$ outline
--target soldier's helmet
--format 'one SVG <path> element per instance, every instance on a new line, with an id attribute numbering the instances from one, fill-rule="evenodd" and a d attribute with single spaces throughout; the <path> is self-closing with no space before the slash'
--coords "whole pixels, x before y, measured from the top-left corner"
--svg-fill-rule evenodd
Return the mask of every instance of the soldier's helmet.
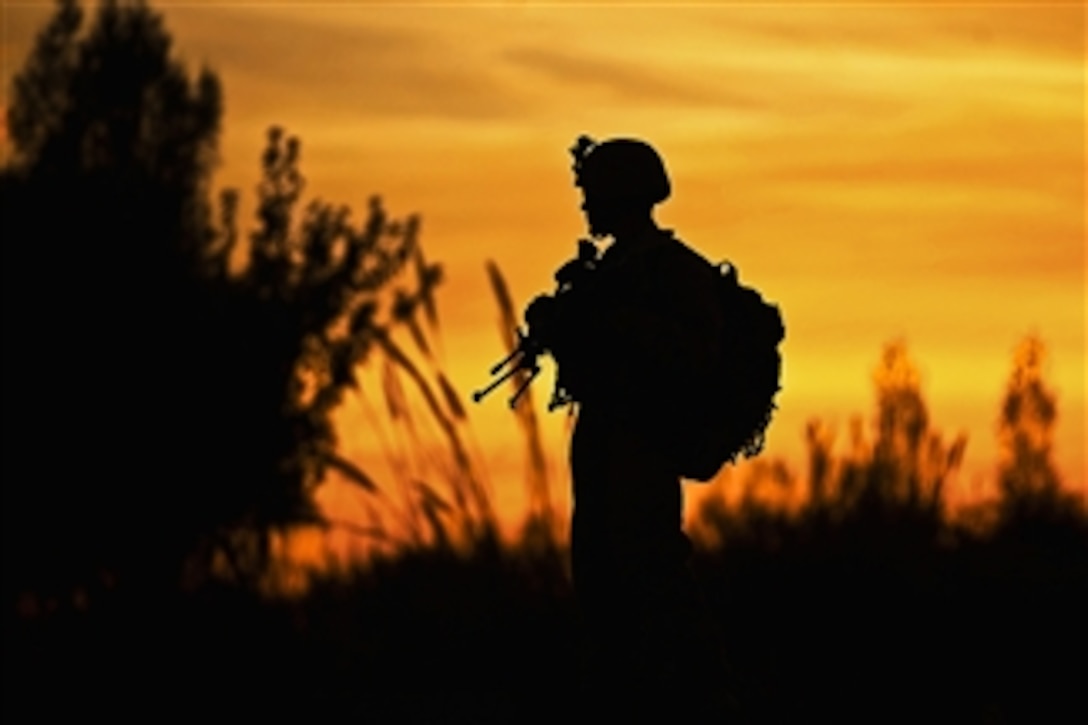
<path id="1" fill-rule="evenodd" d="M 615 138 L 598 143 L 583 134 L 571 149 L 574 159 L 575 185 L 582 188 L 588 194 L 604 196 L 640 203 L 658 204 L 668 198 L 672 189 L 662 159 L 652 146 L 640 140 L 628 138 Z"/>

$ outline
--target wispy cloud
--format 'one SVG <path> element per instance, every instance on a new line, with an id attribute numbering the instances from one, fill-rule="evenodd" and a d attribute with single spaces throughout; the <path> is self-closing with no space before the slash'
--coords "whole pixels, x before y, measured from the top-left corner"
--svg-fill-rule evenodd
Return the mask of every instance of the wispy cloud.
<path id="1" fill-rule="evenodd" d="M 542 77 L 549 80 L 551 92 L 574 93 L 598 103 L 618 102 L 637 105 L 669 105 L 680 110 L 692 106 L 758 109 L 764 105 L 757 96 L 729 92 L 727 87 L 695 82 L 683 75 L 677 76 L 668 68 L 657 70 L 635 57 L 621 60 L 595 56 L 591 53 L 576 53 L 542 47 L 521 47 L 507 50 L 502 55 L 503 60 L 529 72 L 527 81 Z"/>
<path id="2" fill-rule="evenodd" d="M 519 110 L 518 90 L 501 81 L 486 66 L 466 60 L 454 39 L 430 34 L 407 23 L 393 24 L 345 9 L 341 12 L 288 13 L 271 9 L 237 8 L 227 15 L 226 10 L 192 10 L 187 13 L 202 44 L 228 79 L 247 100 L 246 112 L 254 112 L 253 105 L 301 106 L 305 112 L 343 115 L 445 119 L 488 119 L 508 117 Z M 225 15 L 221 22 L 214 22 L 221 12 Z"/>

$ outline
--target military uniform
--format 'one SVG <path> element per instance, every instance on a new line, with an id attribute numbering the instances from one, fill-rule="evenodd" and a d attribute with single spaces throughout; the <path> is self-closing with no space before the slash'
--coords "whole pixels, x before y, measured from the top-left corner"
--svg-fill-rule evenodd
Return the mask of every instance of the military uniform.
<path id="1" fill-rule="evenodd" d="M 699 392 L 699 383 L 716 372 L 723 321 L 716 296 L 718 270 L 667 231 L 662 229 L 634 248 L 614 246 L 606 251 L 580 295 L 559 308 L 557 326 L 568 333 L 555 344 L 560 370 L 579 406 L 571 448 L 574 507 L 571 544 L 574 582 L 588 631 L 593 635 L 599 654 L 590 686 L 613 707 L 641 707 L 660 698 L 668 708 L 696 703 L 692 689 L 700 678 L 716 679 L 720 669 L 712 627 L 685 562 L 692 548 L 682 529 L 682 492 L 675 454 L 685 409 Z"/>
<path id="2" fill-rule="evenodd" d="M 570 448 L 574 506 L 571 540 L 573 578 L 589 644 L 584 694 L 598 705 L 598 715 L 629 715 L 642 721 L 649 713 L 723 715 L 731 711 L 722 700 L 725 671 L 716 630 L 686 564 L 692 547 L 682 528 L 681 451 L 692 412 L 706 397 L 707 381 L 720 372 L 722 328 L 719 270 L 652 220 L 652 207 L 670 196 L 670 184 L 661 159 L 649 145 L 635 139 L 613 139 L 600 144 L 582 136 L 574 148 L 576 183 L 583 190 L 583 206 L 591 236 L 612 236 L 615 242 L 571 284 L 555 295 L 538 297 L 525 313 L 530 335 L 559 362 L 559 385 L 577 404 L 577 418 Z"/>

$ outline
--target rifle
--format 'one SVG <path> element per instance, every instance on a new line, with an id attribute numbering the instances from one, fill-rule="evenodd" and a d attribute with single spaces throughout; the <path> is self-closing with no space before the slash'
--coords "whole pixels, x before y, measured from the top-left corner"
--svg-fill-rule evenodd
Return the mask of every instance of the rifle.
<path id="1" fill-rule="evenodd" d="M 538 359 L 546 350 L 540 343 L 522 331 L 521 327 L 515 330 L 518 339 L 518 343 L 513 351 L 490 369 L 490 375 L 495 376 L 507 365 L 511 366 L 507 371 L 483 388 L 473 393 L 472 398 L 477 403 L 504 382 L 522 370 L 528 370 L 530 374 L 517 389 L 509 401 L 510 408 L 514 408 L 518 399 L 527 389 L 540 370 Z"/>
<path id="2" fill-rule="evenodd" d="M 539 357 L 551 351 L 543 342 L 532 335 L 532 329 L 525 333 L 520 327 L 515 330 L 518 342 L 513 351 L 490 369 L 490 376 L 498 375 L 504 367 L 511 366 L 485 387 L 473 393 L 473 400 L 478 403 L 501 384 L 523 370 L 529 371 L 529 375 L 517 389 L 509 401 L 510 408 L 515 408 L 517 401 L 540 372 Z M 554 275 L 557 284 L 556 297 L 566 294 L 577 285 L 582 284 L 578 281 L 594 269 L 598 256 L 598 250 L 592 242 L 582 238 L 578 244 L 578 255 L 563 265 Z M 549 412 L 574 401 L 557 378 L 548 407 Z"/>

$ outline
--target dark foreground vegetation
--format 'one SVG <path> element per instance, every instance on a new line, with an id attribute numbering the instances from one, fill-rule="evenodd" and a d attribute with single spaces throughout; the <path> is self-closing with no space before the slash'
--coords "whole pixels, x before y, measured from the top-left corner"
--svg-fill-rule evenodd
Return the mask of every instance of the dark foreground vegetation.
<path id="1" fill-rule="evenodd" d="M 75 2 L 62 2 L 16 81 L 9 114 L 13 156 L 0 175 L 4 207 L 4 718 L 11 723 L 65 718 L 155 721 L 180 717 L 437 723 L 550 722 L 578 718 L 579 628 L 532 405 L 516 412 L 527 446 L 530 523 L 515 543 L 501 541 L 460 396 L 432 359 L 438 327 L 433 292 L 441 274 L 421 256 L 418 217 L 392 221 L 375 198 L 358 224 L 346 208 L 314 201 L 297 221 L 300 144 L 273 128 L 261 165 L 256 224 L 245 240 L 236 233 L 236 191 L 212 203 L 209 190 L 223 97 L 213 73 L 192 80 L 168 55 L 170 37 L 148 9 L 106 3 L 88 30 Z M 903 344 L 890 344 L 877 368 L 873 426 L 856 425 L 844 454 L 819 421 L 809 427 L 809 466 L 801 477 L 773 459 L 712 485 L 751 491 L 732 506 L 714 497 L 698 511 L 696 567 L 726 642 L 738 719 L 754 723 L 864 722 L 1061 723 L 1088 721 L 1088 514 L 1051 462 L 1058 403 L 1045 381 L 1044 347 L 1032 338 L 1020 345 L 998 410 L 1002 456 L 993 500 L 953 513 L 944 505 L 967 440 L 945 440 L 929 418 L 915 369 Z M 275 535 L 299 527 L 338 527 L 312 501 L 316 487 L 331 476 L 356 486 L 372 520 L 351 528 L 376 547 L 371 562 L 314 576 L 306 591 L 284 594 L 268 584 L 283 562 L 275 556 Z M 394 481 L 375 481 L 358 463 L 339 459 L 331 415 L 364 363 L 382 367 L 386 424 L 408 445 L 393 457 Z M 805 486 L 800 508 L 764 502 L 757 492 Z M 496 267 L 490 281 L 507 320 L 514 308 Z M 444 450 L 423 452 L 423 429 L 434 431 Z"/>
<path id="2" fill-rule="evenodd" d="M 5 640 L 5 709 L 22 719 L 29 715 L 148 715 L 356 717 L 373 722 L 546 722 L 577 714 L 578 623 L 560 551 L 483 547 L 468 557 L 446 550 L 421 551 L 346 577 L 327 577 L 301 597 L 270 600 L 249 590 L 220 586 L 150 598 L 105 595 L 82 610 L 68 607 L 30 617 L 9 617 Z M 723 684 L 740 704 L 747 722 L 874 722 L 1061 723 L 1084 719 L 1088 530 L 1083 514 L 1051 509 L 981 535 L 951 530 L 899 508 L 866 513 L 814 508 L 794 519 L 769 512 L 717 513 L 725 545 L 698 553 L 696 565 L 725 637 L 734 677 Z"/>

